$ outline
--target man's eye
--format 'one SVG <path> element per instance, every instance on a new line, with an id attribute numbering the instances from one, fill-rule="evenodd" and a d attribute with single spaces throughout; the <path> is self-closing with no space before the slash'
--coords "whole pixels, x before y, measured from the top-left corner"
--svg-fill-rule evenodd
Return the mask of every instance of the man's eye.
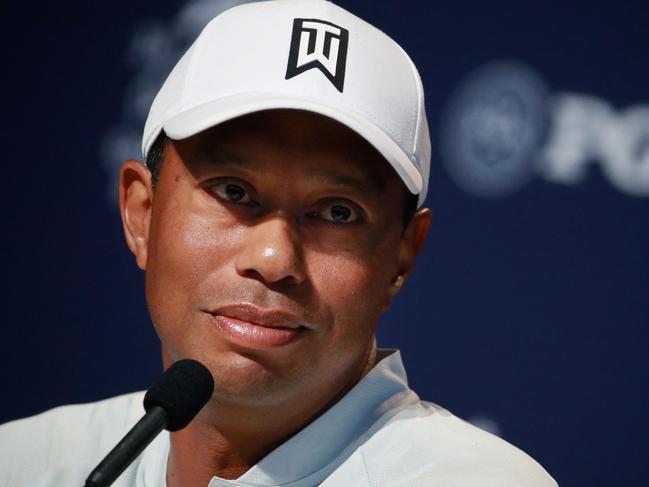
<path id="1" fill-rule="evenodd" d="M 359 213 L 351 207 L 337 204 L 328 206 L 320 213 L 320 217 L 331 222 L 340 224 L 347 223 L 351 223 L 359 219 Z"/>
<path id="2" fill-rule="evenodd" d="M 232 183 L 221 183 L 212 187 L 212 191 L 221 198 L 227 201 L 240 204 L 253 204 L 253 202 L 248 191 L 240 185 Z"/>

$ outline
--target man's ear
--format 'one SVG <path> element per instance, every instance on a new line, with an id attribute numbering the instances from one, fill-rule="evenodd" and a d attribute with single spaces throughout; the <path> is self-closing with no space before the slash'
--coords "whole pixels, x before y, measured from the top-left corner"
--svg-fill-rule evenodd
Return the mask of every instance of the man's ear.
<path id="1" fill-rule="evenodd" d="M 127 160 L 121 165 L 119 183 L 119 204 L 123 227 L 128 247 L 135 256 L 138 267 L 145 271 L 147 264 L 147 253 L 153 195 L 150 170 L 143 164 L 134 160 Z"/>
<path id="2" fill-rule="evenodd" d="M 402 237 L 399 247 L 397 272 L 393 279 L 390 291 L 390 299 L 392 299 L 400 290 L 411 273 L 417 256 L 422 248 L 427 237 L 432 215 L 431 210 L 427 208 L 423 208 L 416 211 L 405 230 Z"/>

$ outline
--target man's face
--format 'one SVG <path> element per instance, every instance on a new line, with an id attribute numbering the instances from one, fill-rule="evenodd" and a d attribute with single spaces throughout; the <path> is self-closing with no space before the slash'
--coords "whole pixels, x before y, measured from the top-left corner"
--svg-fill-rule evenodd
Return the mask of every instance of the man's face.
<path id="1" fill-rule="evenodd" d="M 274 110 L 243 117 L 184 140 L 168 143 L 156 190 L 145 180 L 142 192 L 131 188 L 134 195 L 149 193 L 150 207 L 123 191 L 122 205 L 129 243 L 141 267 L 146 269 L 146 296 L 152 319 L 162 344 L 166 364 L 188 356 L 202 362 L 211 370 L 216 382 L 215 397 L 224 402 L 253 405 L 277 405 L 297 400 L 325 403 L 358 381 L 370 357 L 377 320 L 401 285 L 425 236 L 428 218 L 416 217 L 409 231 L 403 232 L 404 187 L 387 163 L 360 137 L 332 120 L 308 112 Z M 142 222 L 134 232 L 128 222 L 142 214 Z"/>

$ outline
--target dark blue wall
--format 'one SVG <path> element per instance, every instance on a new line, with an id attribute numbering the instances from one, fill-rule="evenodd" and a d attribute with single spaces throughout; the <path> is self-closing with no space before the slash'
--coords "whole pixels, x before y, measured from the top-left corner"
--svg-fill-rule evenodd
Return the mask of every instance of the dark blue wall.
<path id="1" fill-rule="evenodd" d="M 611 181 L 604 156 L 592 155 L 581 179 L 568 182 L 549 178 L 538 167 L 538 146 L 526 179 L 507 194 L 480 196 L 453 178 L 438 148 L 443 145 L 442 128 L 452 95 L 476 68 L 503 58 L 525 64 L 545 83 L 548 121 L 541 142 L 546 145 L 553 125 L 552 102 L 565 93 L 596 97 L 619 115 L 631 107 L 649 107 L 649 10 L 645 2 L 484 2 L 470 7 L 461 2 L 345 1 L 342 5 L 389 33 L 409 52 L 423 75 L 435 151 L 428 204 L 434 211 L 432 234 L 414 275 L 381 324 L 380 343 L 402 348 L 412 383 L 420 395 L 493 430 L 534 456 L 564 486 L 646 485 L 648 475 L 649 395 L 649 194 L 633 194 Z M 143 299 L 142 278 L 124 244 L 117 212 L 107 197 L 116 154 L 133 150 L 128 136 L 139 127 L 141 113 L 131 106 L 139 86 L 166 69 L 165 60 L 144 70 L 142 36 L 157 39 L 179 22 L 177 1 L 138 2 L 115 0 L 101 5 L 91 2 L 44 3 L 36 8 L 30 1 L 4 8 L 2 19 L 2 170 L 4 282 L 0 422 L 35 413 L 60 404 L 93 400 L 145 387 L 161 370 L 157 339 L 151 329 Z M 649 120 L 635 148 L 649 162 Z M 112 150 L 116 139 L 128 147 Z"/>

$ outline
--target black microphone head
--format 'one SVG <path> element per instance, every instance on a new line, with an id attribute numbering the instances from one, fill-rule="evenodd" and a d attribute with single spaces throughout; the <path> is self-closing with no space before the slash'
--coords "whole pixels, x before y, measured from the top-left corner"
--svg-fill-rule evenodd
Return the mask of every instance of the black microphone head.
<path id="1" fill-rule="evenodd" d="M 176 431 L 185 427 L 208 401 L 213 393 L 214 383 L 212 376 L 208 369 L 198 361 L 190 359 L 184 359 L 176 362 L 167 369 L 158 381 L 149 389 L 145 395 L 143 403 L 146 411 L 155 406 L 160 406 L 166 411 L 168 419 L 166 429 L 170 431 Z"/>

